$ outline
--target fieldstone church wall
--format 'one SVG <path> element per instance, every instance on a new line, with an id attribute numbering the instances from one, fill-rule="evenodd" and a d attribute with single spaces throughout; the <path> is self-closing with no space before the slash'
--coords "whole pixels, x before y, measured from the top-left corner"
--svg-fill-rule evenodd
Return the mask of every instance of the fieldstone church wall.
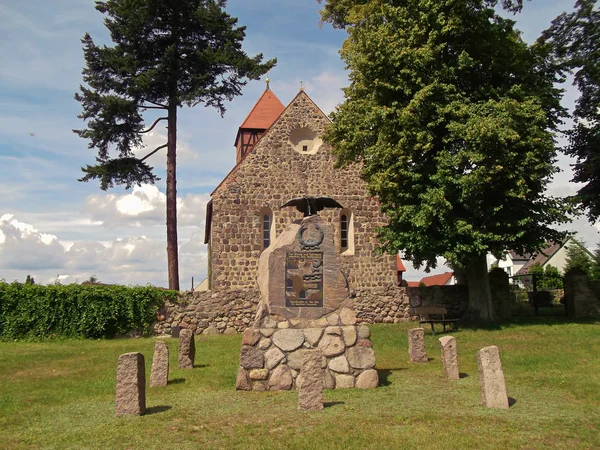
<path id="1" fill-rule="evenodd" d="M 167 302 L 160 310 L 154 328 L 155 334 L 171 334 L 171 326 L 177 326 L 190 329 L 196 334 L 241 333 L 252 325 L 259 300 L 259 293 L 257 289 L 242 291 L 210 291 L 182 294 L 178 302 Z M 468 305 L 468 292 L 465 286 L 439 286 L 414 288 L 408 287 L 388 286 L 388 288 L 359 290 L 353 291 L 351 295 L 358 322 L 367 324 L 382 323 L 397 323 L 410 320 L 411 316 L 410 311 L 411 302 L 416 305 L 420 302 L 421 306 L 443 306 L 449 311 L 448 317 L 461 317 Z"/>
<path id="2" fill-rule="evenodd" d="M 342 258 L 341 269 L 354 289 L 384 288 L 394 283 L 396 275 L 395 257 L 387 255 L 377 255 L 374 251 L 377 247 L 376 228 L 386 223 L 376 199 L 369 196 L 365 185 L 360 176 L 360 166 L 354 165 L 334 170 L 335 159 L 330 147 L 320 139 L 330 121 L 302 90 L 243 160 L 234 168 L 212 194 L 212 212 L 209 239 L 209 277 L 213 291 L 255 289 L 259 258 L 263 250 L 263 215 L 271 212 L 274 225 L 271 242 L 292 222 L 301 218 L 301 214 L 293 208 L 280 209 L 281 205 L 293 198 L 307 196 L 328 196 L 339 202 L 350 217 L 353 243 L 347 250 L 341 248 L 340 223 L 341 209 L 322 210 L 319 215 L 334 232 L 334 245 Z M 309 129 L 316 137 L 309 145 L 313 146 L 309 152 L 296 151 L 291 133 Z"/>

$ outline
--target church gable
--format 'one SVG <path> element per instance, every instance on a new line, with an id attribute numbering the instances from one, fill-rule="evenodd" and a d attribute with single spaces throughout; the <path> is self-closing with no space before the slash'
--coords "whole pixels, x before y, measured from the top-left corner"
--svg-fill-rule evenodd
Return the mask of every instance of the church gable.
<path id="1" fill-rule="evenodd" d="M 345 265 L 350 281 L 357 286 L 366 284 L 388 287 L 396 275 L 393 258 L 374 256 L 373 251 L 377 246 L 375 227 L 384 224 L 377 201 L 368 196 L 364 183 L 360 178 L 359 166 L 354 165 L 340 169 L 334 169 L 335 160 L 330 147 L 321 137 L 330 121 L 304 91 L 300 91 L 279 117 L 212 194 L 212 222 L 210 231 L 211 275 L 213 288 L 254 288 L 259 255 L 290 222 L 300 218 L 301 214 L 293 208 L 279 208 L 290 199 L 303 196 L 329 196 L 338 201 L 345 209 L 328 209 L 318 214 L 336 230 L 336 245 L 342 255 L 347 255 Z"/>

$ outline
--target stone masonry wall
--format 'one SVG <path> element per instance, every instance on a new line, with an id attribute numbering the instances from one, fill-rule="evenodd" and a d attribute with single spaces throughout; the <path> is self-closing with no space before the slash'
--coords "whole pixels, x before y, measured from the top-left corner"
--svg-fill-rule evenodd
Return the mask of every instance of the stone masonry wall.
<path id="1" fill-rule="evenodd" d="M 154 333 L 159 334 L 170 334 L 172 325 L 190 329 L 196 334 L 241 333 L 253 324 L 259 299 L 259 292 L 255 290 L 227 291 L 223 290 L 183 294 L 177 303 L 167 302 L 158 313 L 158 320 L 154 326 Z M 419 302 L 423 306 L 445 306 L 449 312 L 448 317 L 461 317 L 468 305 L 468 292 L 465 286 L 437 286 L 416 288 L 389 286 L 386 288 L 357 290 L 352 292 L 354 309 L 359 323 L 395 323 L 411 320 L 410 306 Z"/>
<path id="2" fill-rule="evenodd" d="M 343 252 L 342 269 L 354 289 L 383 288 L 393 283 L 396 277 L 395 258 L 387 255 L 376 255 L 374 251 L 378 246 L 375 229 L 386 222 L 379 210 L 378 201 L 368 195 L 364 182 L 360 179 L 360 167 L 356 165 L 334 170 L 334 159 L 329 145 L 323 143 L 315 154 L 298 153 L 288 139 L 294 129 L 307 127 L 321 135 L 330 122 L 304 92 L 300 92 L 284 112 L 241 163 L 236 166 L 212 195 L 213 211 L 209 244 L 211 257 L 211 289 L 216 291 L 229 290 L 255 290 L 258 260 L 262 250 L 262 216 L 268 211 L 272 212 L 276 235 L 282 232 L 289 223 L 302 217 L 294 208 L 279 209 L 282 204 L 295 197 L 325 195 L 333 198 L 353 214 L 354 252 Z M 334 230 L 336 248 L 340 251 L 340 209 L 327 209 L 318 213 Z M 272 234 L 271 243 L 276 238 Z"/>

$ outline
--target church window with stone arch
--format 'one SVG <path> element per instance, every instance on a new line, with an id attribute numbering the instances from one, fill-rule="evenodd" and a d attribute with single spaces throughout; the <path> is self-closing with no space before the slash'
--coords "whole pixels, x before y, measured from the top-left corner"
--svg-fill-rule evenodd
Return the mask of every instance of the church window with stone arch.
<path id="1" fill-rule="evenodd" d="M 262 241 L 262 248 L 265 249 L 269 247 L 273 243 L 275 239 L 275 227 L 273 217 L 273 213 L 271 209 L 266 207 L 260 209 L 259 213 L 260 221 L 260 226 Z"/>
<path id="2" fill-rule="evenodd" d="M 352 211 L 347 209 L 343 209 L 340 214 L 340 223 L 339 221 L 340 229 L 340 251 L 342 255 L 354 255 L 354 236 L 353 215 Z"/>
<path id="3" fill-rule="evenodd" d="M 263 214 L 263 248 L 266 248 L 270 246 L 271 240 L 271 218 L 269 214 Z"/>

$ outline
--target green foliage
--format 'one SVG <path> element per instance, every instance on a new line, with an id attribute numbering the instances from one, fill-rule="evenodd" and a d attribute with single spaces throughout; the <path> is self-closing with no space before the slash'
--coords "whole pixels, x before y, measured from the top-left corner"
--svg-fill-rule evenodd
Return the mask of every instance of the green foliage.
<path id="1" fill-rule="evenodd" d="M 98 338 L 107 338 L 133 331 L 149 332 L 151 326 L 156 320 L 156 312 L 166 299 L 175 299 L 178 293 L 152 287 L 135 287 L 73 284 L 65 285 L 56 284 L 45 286 L 41 285 L 0 282 L 0 340 L 57 337 Z"/>
<path id="2" fill-rule="evenodd" d="M 596 6 L 597 0 L 578 0 L 575 5 L 575 11 L 569 14 L 563 13 L 554 20 L 551 27 L 544 32 L 540 42 L 552 48 L 553 63 L 574 74 L 574 84 L 579 88 L 580 96 L 577 100 L 573 114 L 574 126 L 567 133 L 569 140 L 566 153 L 576 158 L 576 162 L 573 166 L 574 174 L 573 182 L 586 183 L 578 191 L 575 198 L 587 211 L 590 221 L 594 222 L 600 218 L 600 51 L 600 11 Z"/>
<path id="3" fill-rule="evenodd" d="M 549 290 L 562 289 L 563 287 L 562 275 L 558 269 L 551 265 L 543 266 L 537 262 L 529 268 L 528 273 L 536 276 L 537 290 Z"/>
<path id="4" fill-rule="evenodd" d="M 360 14 L 360 7 L 366 4 L 371 0 L 325 0 L 325 4 L 320 12 L 322 22 L 327 22 L 336 28 L 344 28 L 352 23 L 356 14 Z M 523 0 L 486 0 L 485 4 L 491 7 L 494 7 L 499 4 L 505 9 L 514 13 L 521 11 L 523 4 Z M 323 0 L 316 0 L 320 3 L 323 3 Z"/>
<path id="5" fill-rule="evenodd" d="M 594 281 L 600 281 L 600 243 L 599 243 L 594 253 L 594 256 L 592 264 L 590 271 L 590 279 Z"/>
<path id="6" fill-rule="evenodd" d="M 589 253 L 582 243 L 572 238 L 567 245 L 567 255 L 565 269 L 566 272 L 574 268 L 578 268 L 587 275 L 590 276 L 593 263 L 593 260 Z"/>
<path id="7" fill-rule="evenodd" d="M 411 0 L 396 6 L 373 1 L 362 6 L 360 15 L 353 16 L 341 53 L 350 70 L 351 85 L 345 89 L 346 101 L 332 114 L 333 122 L 326 135 L 342 165 L 358 160 L 364 163 L 363 175 L 373 195 L 377 195 L 390 222 L 380 233 L 382 246 L 391 253 L 404 248 L 407 258 L 434 268 L 437 256 L 442 256 L 459 268 L 476 255 L 513 249 L 522 252 L 533 251 L 546 241 L 563 237 L 550 225 L 566 221 L 565 206 L 560 200 L 545 196 L 544 191 L 556 170 L 556 152 L 552 133 L 564 112 L 560 105 L 560 92 L 554 88 L 555 74 L 544 66 L 537 49 L 524 43 L 510 21 L 500 17 L 480 2 L 428 1 Z"/>

